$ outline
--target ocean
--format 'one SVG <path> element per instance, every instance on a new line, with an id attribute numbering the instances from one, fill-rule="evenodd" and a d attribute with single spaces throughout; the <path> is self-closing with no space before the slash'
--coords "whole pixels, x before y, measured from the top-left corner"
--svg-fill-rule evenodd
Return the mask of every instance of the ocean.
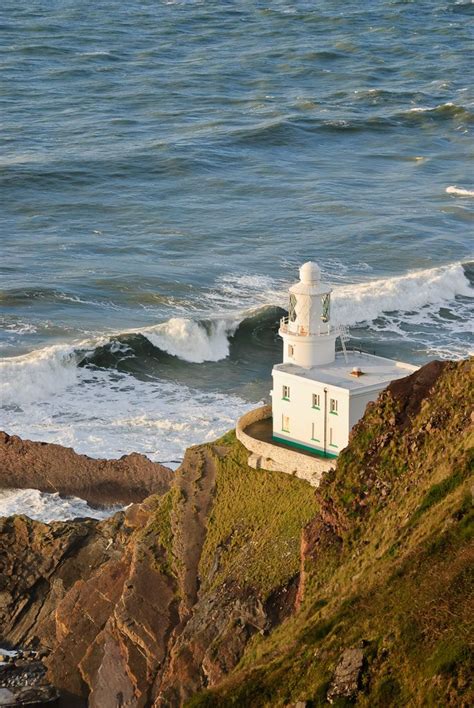
<path id="1" fill-rule="evenodd" d="M 117 457 L 135 450 L 176 468 L 187 446 L 216 438 L 245 410 L 268 397 L 272 364 L 282 359 L 277 327 L 286 306 L 286 292 L 304 261 L 316 260 L 333 288 L 333 321 L 351 326 L 351 345 L 420 365 L 433 358 L 460 358 L 472 351 L 474 176 L 473 168 L 474 74 L 471 58 L 474 3 L 449 0 L 313 2 L 201 2 L 29 0 L 28 4 L 3 0 L 0 24 L 0 159 L 1 239 L 0 428 L 27 438 L 59 443 L 95 457 Z M 58 499 L 17 492 L 0 497 L 0 514 L 58 505 Z"/>

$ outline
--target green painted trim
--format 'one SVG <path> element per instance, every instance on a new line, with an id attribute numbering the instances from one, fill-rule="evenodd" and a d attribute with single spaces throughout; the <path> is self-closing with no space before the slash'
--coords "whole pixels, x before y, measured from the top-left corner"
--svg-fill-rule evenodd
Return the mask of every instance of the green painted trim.
<path id="1" fill-rule="evenodd" d="M 320 410 L 320 407 L 318 406 L 312 406 L 312 409 L 315 410 Z"/>
<path id="2" fill-rule="evenodd" d="M 310 439 L 313 441 L 320 442 L 320 439 L 317 439 L 313 437 Z"/>
<path id="3" fill-rule="evenodd" d="M 330 443 L 330 446 L 334 448 L 338 448 L 338 446 L 334 444 Z"/>
<path id="4" fill-rule="evenodd" d="M 289 430 L 282 428 L 282 432 L 290 433 L 290 430 Z"/>
<path id="5" fill-rule="evenodd" d="M 332 415 L 336 415 L 337 417 L 338 413 L 334 411 L 333 411 L 328 412 Z"/>
<path id="6" fill-rule="evenodd" d="M 290 401 L 290 398 L 286 398 L 282 397 L 281 400 L 286 401 Z"/>
<path id="7" fill-rule="evenodd" d="M 272 435 L 272 439 L 278 442 L 280 442 L 296 448 L 302 449 L 309 452 L 315 454 L 315 456 L 325 458 L 336 458 L 337 455 L 326 451 L 326 453 L 322 450 L 285 439 L 275 435 Z"/>

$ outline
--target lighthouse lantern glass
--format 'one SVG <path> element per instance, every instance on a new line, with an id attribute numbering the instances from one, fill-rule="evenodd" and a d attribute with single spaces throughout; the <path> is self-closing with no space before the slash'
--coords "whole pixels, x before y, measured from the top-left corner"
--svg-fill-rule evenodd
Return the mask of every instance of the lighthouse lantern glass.
<path id="1" fill-rule="evenodd" d="M 295 295 L 294 294 L 290 294 L 289 309 L 289 321 L 294 322 L 296 319 L 296 306 L 297 300 Z"/>
<path id="2" fill-rule="evenodd" d="M 322 300 L 322 305 L 321 318 L 322 322 L 326 322 L 325 323 L 329 321 L 330 313 L 330 293 L 323 295 Z"/>

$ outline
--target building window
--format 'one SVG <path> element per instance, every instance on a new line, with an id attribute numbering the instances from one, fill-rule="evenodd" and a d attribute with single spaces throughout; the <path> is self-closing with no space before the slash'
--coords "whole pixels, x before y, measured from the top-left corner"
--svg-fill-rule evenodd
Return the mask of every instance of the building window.
<path id="1" fill-rule="evenodd" d="M 288 353 L 289 357 L 293 357 L 294 355 L 294 346 L 290 344 L 289 346 L 288 344 Z"/>
<path id="2" fill-rule="evenodd" d="M 282 399 L 285 400 L 290 400 L 290 387 L 285 385 L 282 388 Z"/>
<path id="3" fill-rule="evenodd" d="M 332 447 L 336 448 L 338 447 L 334 442 L 333 428 L 330 428 L 329 431 L 329 445 Z"/>
<path id="4" fill-rule="evenodd" d="M 334 415 L 338 415 L 338 401 L 335 399 L 330 398 L 330 413 Z"/>
<path id="5" fill-rule="evenodd" d="M 320 408 L 320 395 L 318 394 L 313 394 L 312 397 L 312 407 L 319 410 Z"/>
<path id="6" fill-rule="evenodd" d="M 315 423 L 312 423 L 312 434 L 311 438 L 313 441 L 320 442 L 320 440 L 316 437 L 317 427 Z"/>
<path id="7" fill-rule="evenodd" d="M 285 432 L 289 433 L 290 431 L 290 421 L 289 416 L 285 415 L 282 415 L 282 431 Z"/>

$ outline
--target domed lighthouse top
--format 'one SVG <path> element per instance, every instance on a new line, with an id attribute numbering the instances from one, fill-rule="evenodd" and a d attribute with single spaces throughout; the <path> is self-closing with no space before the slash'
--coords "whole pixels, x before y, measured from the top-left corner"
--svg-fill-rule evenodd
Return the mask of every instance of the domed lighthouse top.
<path id="1" fill-rule="evenodd" d="M 321 272 L 319 266 L 310 260 L 300 267 L 300 281 L 289 288 L 289 300 L 288 317 L 282 320 L 279 332 L 284 341 L 284 363 L 291 363 L 308 368 L 329 363 L 335 360 L 335 340 L 338 332 L 330 326 L 330 298 L 332 290 L 329 286 L 321 281 Z"/>
<path id="2" fill-rule="evenodd" d="M 305 284 L 312 284 L 321 280 L 321 272 L 319 267 L 316 263 L 312 261 L 308 261 L 301 266 L 299 270 L 300 276 L 300 281 Z"/>

